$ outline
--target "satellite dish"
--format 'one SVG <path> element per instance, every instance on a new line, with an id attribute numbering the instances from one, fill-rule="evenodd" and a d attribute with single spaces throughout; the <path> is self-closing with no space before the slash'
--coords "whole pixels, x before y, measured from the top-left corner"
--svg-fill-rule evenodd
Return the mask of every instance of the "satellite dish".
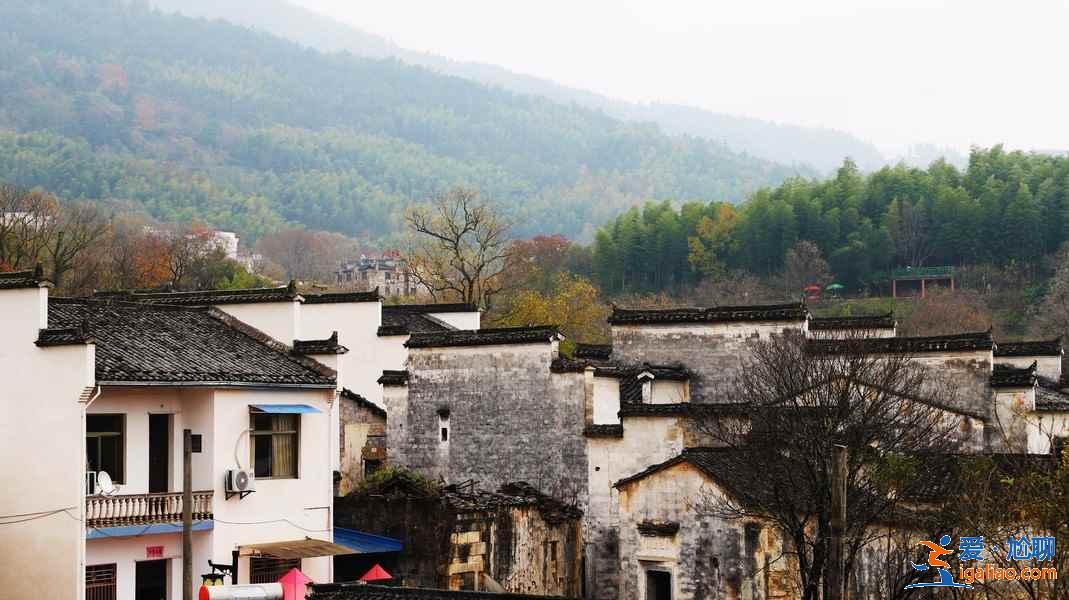
<path id="1" fill-rule="evenodd" d="M 109 474 L 105 471 L 99 471 L 97 474 L 97 483 L 100 494 L 105 496 L 113 494 L 116 490 L 115 486 Z"/>

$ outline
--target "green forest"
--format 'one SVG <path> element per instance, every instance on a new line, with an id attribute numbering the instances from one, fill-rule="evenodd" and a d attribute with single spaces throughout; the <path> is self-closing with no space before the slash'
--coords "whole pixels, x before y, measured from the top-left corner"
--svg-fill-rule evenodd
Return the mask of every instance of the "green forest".
<path id="1" fill-rule="evenodd" d="M 396 233 L 405 207 L 460 183 L 480 189 L 516 219 L 518 236 L 546 232 L 590 239 L 596 227 L 646 198 L 742 200 L 753 190 L 808 173 L 737 153 L 709 140 L 664 135 L 655 125 L 622 122 L 592 110 L 513 93 L 386 59 L 379 60 L 321 53 L 279 38 L 222 22 L 162 14 L 143 2 L 48 0 L 0 4 L 0 180 L 24 186 L 41 186 L 66 199 L 108 200 L 166 221 L 197 220 L 253 238 L 293 224 L 375 239 Z"/>
<path id="2" fill-rule="evenodd" d="M 966 170 L 938 160 L 925 170 L 898 165 L 865 175 L 848 159 L 831 179 L 793 178 L 776 187 L 759 190 L 737 208 L 723 203 L 683 203 L 678 209 L 666 201 L 631 209 L 597 231 L 594 249 L 594 274 L 602 289 L 610 293 L 643 292 L 676 289 L 695 282 L 703 272 L 741 270 L 765 277 L 781 272 L 787 251 L 802 239 L 816 243 L 836 279 L 855 292 L 875 288 L 892 268 L 946 265 L 993 264 L 1027 270 L 1038 268 L 1041 258 L 1054 252 L 1069 239 L 1069 158 L 1007 151 L 999 147 L 972 150 Z"/>

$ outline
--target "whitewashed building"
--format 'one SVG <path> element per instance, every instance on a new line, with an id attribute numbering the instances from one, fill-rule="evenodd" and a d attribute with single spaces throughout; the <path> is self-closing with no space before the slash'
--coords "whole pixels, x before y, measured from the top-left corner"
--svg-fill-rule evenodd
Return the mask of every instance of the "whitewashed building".
<path id="1" fill-rule="evenodd" d="M 295 565 L 319 583 L 333 581 L 331 554 L 348 551 L 332 543 L 333 465 L 337 462 L 334 410 L 339 389 L 336 369 L 346 349 L 330 336 L 322 340 L 276 339 L 223 311 L 209 306 L 175 306 L 110 298 L 78 299 L 49 298 L 49 285 L 38 272 L 0 273 L 0 381 L 0 453 L 8 475 L 0 501 L 0 590 L 9 598 L 177 598 L 181 596 L 182 430 L 192 431 L 193 547 L 194 584 L 215 565 L 225 565 L 238 582 L 271 581 Z M 238 493 L 239 472 L 254 481 L 244 493 Z"/>

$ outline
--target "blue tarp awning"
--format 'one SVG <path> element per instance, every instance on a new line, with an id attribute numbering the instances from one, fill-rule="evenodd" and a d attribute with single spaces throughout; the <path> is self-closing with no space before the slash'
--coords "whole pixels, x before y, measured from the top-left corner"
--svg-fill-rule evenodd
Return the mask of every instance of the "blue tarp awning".
<path id="1" fill-rule="evenodd" d="M 294 414 L 317 413 L 321 413 L 320 409 L 304 404 L 262 404 L 258 405 L 250 405 L 257 412 L 275 414 Z"/>
<path id="2" fill-rule="evenodd" d="M 357 554 L 371 554 L 395 552 L 401 551 L 403 547 L 401 541 L 396 539 L 335 526 L 333 533 L 334 543 L 351 549 Z"/>

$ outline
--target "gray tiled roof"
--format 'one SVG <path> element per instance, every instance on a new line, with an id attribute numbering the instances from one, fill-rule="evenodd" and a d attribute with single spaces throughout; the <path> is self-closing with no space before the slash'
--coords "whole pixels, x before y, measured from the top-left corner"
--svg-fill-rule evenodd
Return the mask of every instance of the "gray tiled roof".
<path id="1" fill-rule="evenodd" d="M 323 304 L 338 303 L 361 302 L 376 302 L 382 300 L 377 287 L 374 290 L 357 292 L 334 292 L 314 294 L 308 293 L 302 293 L 301 296 L 304 304 Z"/>
<path id="2" fill-rule="evenodd" d="M 409 374 L 407 370 L 384 370 L 382 375 L 377 380 L 378 383 L 386 386 L 395 386 L 406 385 L 409 378 Z"/>
<path id="3" fill-rule="evenodd" d="M 995 364 L 989 379 L 989 382 L 992 388 L 1017 387 L 1030 387 L 1034 385 L 1037 379 L 1036 370 L 1036 364 L 1034 361 L 1031 366 L 1024 368 L 1017 368 L 1009 365 L 1001 364 Z"/>
<path id="4" fill-rule="evenodd" d="M 625 309 L 615 307 L 607 322 L 614 325 L 634 324 L 638 325 L 649 324 L 698 323 L 760 321 L 802 321 L 807 318 L 808 312 L 804 303 L 789 303 L 785 304 L 742 306 L 723 306 L 707 308 L 645 309 Z"/>
<path id="5" fill-rule="evenodd" d="M 43 277 L 43 272 L 39 266 L 36 269 L 11 272 L 0 273 L 0 289 L 11 289 L 34 288 L 39 287 L 43 284 L 48 285 Z"/>
<path id="6" fill-rule="evenodd" d="M 291 284 L 283 287 L 228 290 L 218 290 L 155 292 L 131 291 L 109 292 L 98 294 L 98 296 L 139 302 L 183 306 L 201 306 L 288 301 L 292 302 L 299 297 L 295 285 Z"/>
<path id="7" fill-rule="evenodd" d="M 309 358 L 293 355 L 289 347 L 215 309 L 178 307 L 94 299 L 70 299 L 54 298 L 49 301 L 49 328 L 42 333 L 41 342 L 61 335 L 60 330 L 80 327 L 96 344 L 96 378 L 99 383 L 165 383 L 177 385 L 240 385 L 334 387 L 336 375 L 331 369 Z"/>
<path id="8" fill-rule="evenodd" d="M 817 317 L 810 319 L 808 327 L 812 330 L 857 330 L 880 329 L 895 329 L 895 321 L 893 313 L 888 313 L 884 315 L 875 315 L 840 317 Z"/>
<path id="9" fill-rule="evenodd" d="M 997 342 L 995 347 L 994 354 L 997 357 L 1019 357 L 1042 356 L 1062 356 L 1061 337 L 1050 340 L 1022 341 L 1016 342 Z"/>
<path id="10" fill-rule="evenodd" d="M 923 337 L 898 337 L 855 339 L 812 339 L 807 341 L 807 350 L 819 354 L 841 354 L 854 352 L 880 354 L 907 354 L 929 352 L 947 352 L 989 350 L 993 348 L 993 342 L 990 331 L 961 334 Z"/>
<path id="11" fill-rule="evenodd" d="M 363 397 L 359 394 L 353 392 L 347 388 L 343 388 L 340 394 L 340 399 L 353 401 L 356 405 L 366 409 L 373 414 L 384 419 L 388 416 L 384 409 Z"/>
<path id="12" fill-rule="evenodd" d="M 429 315 L 427 308 L 433 305 L 402 305 L 398 306 L 382 306 L 382 324 L 378 331 L 378 336 L 407 335 L 411 333 L 448 331 L 454 328 L 444 322 Z M 432 312 L 457 312 L 448 310 Z M 441 305 L 449 307 L 454 305 Z"/>
<path id="13" fill-rule="evenodd" d="M 348 352 L 347 348 L 338 343 L 338 332 L 334 331 L 331 336 L 325 339 L 317 340 L 294 340 L 293 349 L 295 353 L 307 355 L 324 354 L 343 354 Z"/>
<path id="14" fill-rule="evenodd" d="M 473 330 L 462 330 L 421 333 L 414 333 L 405 344 L 408 348 L 421 348 L 467 346 L 522 344 L 548 343 L 559 337 L 558 328 L 551 326 L 531 326 Z"/>

